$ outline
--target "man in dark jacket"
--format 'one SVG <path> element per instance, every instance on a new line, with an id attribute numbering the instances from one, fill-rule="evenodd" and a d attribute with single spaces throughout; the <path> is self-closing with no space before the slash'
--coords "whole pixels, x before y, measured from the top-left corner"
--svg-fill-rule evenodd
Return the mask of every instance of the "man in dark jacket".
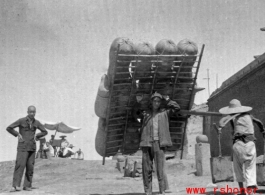
<path id="1" fill-rule="evenodd" d="M 144 189 L 147 195 L 152 195 L 152 182 L 153 160 L 157 169 L 157 174 L 159 185 L 160 194 L 164 194 L 165 188 L 164 174 L 163 170 L 164 166 L 164 157 L 165 159 L 164 153 L 165 147 L 173 146 L 172 145 L 169 129 L 169 116 L 174 113 L 180 110 L 179 106 L 175 101 L 170 100 L 168 96 L 163 96 L 156 92 L 151 96 L 152 104 L 152 109 L 145 114 L 143 121 L 143 125 L 141 129 L 141 139 L 140 146 L 143 152 L 142 160 Z M 162 99 L 165 99 L 167 104 L 166 109 L 160 109 Z"/>
<path id="2" fill-rule="evenodd" d="M 13 189 L 10 191 L 21 191 L 19 189 L 25 167 L 26 167 L 23 190 L 30 191 L 32 190 L 32 182 L 34 165 L 35 161 L 36 141 L 43 136 L 47 135 L 47 132 L 43 126 L 39 121 L 35 119 L 36 109 L 34 106 L 29 106 L 27 112 L 28 116 L 20 119 L 8 126 L 6 130 L 13 135 L 18 138 L 17 155 L 15 168 L 13 178 Z M 38 128 L 42 133 L 34 134 Z M 19 126 L 19 133 L 13 129 Z"/>

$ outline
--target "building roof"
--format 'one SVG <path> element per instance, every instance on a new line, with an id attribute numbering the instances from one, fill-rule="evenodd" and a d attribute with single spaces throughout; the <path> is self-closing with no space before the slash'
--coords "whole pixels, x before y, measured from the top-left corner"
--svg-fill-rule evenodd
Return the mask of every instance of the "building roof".
<path id="1" fill-rule="evenodd" d="M 213 92 L 208 100 L 208 101 L 215 97 L 219 95 L 234 85 L 238 82 L 239 82 L 243 79 L 257 70 L 265 63 L 265 52 L 264 54 L 257 56 L 255 56 L 255 60 L 254 60 L 246 66 L 233 75 L 222 83 L 221 87 L 220 87 Z"/>

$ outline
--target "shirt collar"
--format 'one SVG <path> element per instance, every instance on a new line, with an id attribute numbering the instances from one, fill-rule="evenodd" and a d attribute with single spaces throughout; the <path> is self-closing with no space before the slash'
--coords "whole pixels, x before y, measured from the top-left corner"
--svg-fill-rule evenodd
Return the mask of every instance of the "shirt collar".
<path id="1" fill-rule="evenodd" d="M 35 119 L 34 117 L 32 121 L 27 115 L 26 119 L 29 123 L 31 120 L 33 124 L 34 123 Z"/>

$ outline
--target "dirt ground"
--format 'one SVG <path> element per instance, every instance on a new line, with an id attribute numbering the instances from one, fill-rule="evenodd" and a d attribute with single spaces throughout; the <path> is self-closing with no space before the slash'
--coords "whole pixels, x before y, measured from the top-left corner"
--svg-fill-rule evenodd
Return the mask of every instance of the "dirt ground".
<path id="1" fill-rule="evenodd" d="M 11 194 L 33 194 L 52 194 L 56 195 L 63 194 L 92 195 L 106 195 L 110 194 L 131 195 L 144 195 L 143 182 L 141 178 L 135 178 L 123 177 L 123 173 L 120 173 L 116 168 L 116 160 L 108 160 L 104 166 L 102 165 L 102 161 L 96 161 L 76 160 L 54 158 L 50 160 L 36 160 L 33 186 L 40 188 L 30 192 L 24 191 L 12 193 Z M 169 195 L 181 195 L 187 194 L 186 187 L 206 187 L 206 192 L 201 194 L 220 194 L 219 192 L 213 193 L 213 187 L 215 187 L 211 182 L 211 176 L 195 176 L 195 163 L 193 158 L 186 160 L 172 159 L 167 161 L 167 171 L 170 188 L 170 193 L 166 193 Z M 0 185 L 0 194 L 10 194 L 11 185 L 12 181 L 12 177 L 15 161 L 0 162 L 0 176 L 1 180 Z M 223 182 L 216 185 L 220 188 L 229 185 L 229 187 L 237 187 L 237 183 L 233 182 L 227 183 Z M 154 194 L 158 194 L 158 183 L 155 175 L 153 178 L 153 190 Z M 259 193 L 262 193 L 264 188 L 260 188 Z"/>

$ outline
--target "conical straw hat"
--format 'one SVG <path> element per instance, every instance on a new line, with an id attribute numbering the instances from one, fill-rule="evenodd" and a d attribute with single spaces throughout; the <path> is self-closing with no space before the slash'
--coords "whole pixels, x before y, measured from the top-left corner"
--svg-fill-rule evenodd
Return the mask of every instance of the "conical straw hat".
<path id="1" fill-rule="evenodd" d="M 229 102 L 229 106 L 221 108 L 219 111 L 220 113 L 225 114 L 232 114 L 241 113 L 248 112 L 252 110 L 252 107 L 244 106 L 242 106 L 240 101 L 236 99 L 234 99 Z"/>

